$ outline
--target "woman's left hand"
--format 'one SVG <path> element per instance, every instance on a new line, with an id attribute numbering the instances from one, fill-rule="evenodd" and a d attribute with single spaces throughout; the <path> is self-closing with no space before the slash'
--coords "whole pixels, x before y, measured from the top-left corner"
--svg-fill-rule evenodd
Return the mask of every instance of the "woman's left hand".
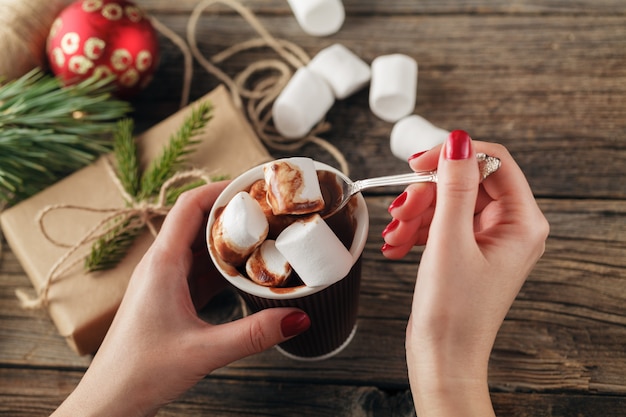
<path id="1" fill-rule="evenodd" d="M 226 324 L 212 325 L 199 318 L 196 307 L 201 305 L 225 283 L 209 259 L 205 241 L 205 231 L 207 215 L 226 182 L 210 184 L 184 193 L 169 213 L 158 236 L 133 273 L 121 305 L 101 347 L 79 385 L 53 415 L 128 416 L 153 416 L 161 406 L 175 399 L 212 371 L 244 357 L 263 351 L 300 333 L 308 328 L 310 321 L 304 312 L 291 308 L 269 309 Z"/>

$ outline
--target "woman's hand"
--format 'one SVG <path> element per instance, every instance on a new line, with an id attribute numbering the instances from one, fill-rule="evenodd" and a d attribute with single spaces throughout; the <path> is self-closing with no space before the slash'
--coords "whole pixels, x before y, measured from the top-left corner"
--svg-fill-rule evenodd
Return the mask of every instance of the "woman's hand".
<path id="1" fill-rule="evenodd" d="M 123 300 L 105 340 L 79 385 L 53 416 L 143 416 L 154 415 L 160 406 L 172 401 L 212 371 L 244 357 L 260 352 L 307 329 L 310 323 L 308 317 L 300 310 L 287 308 L 269 309 L 227 324 L 211 325 L 198 318 L 196 307 L 204 303 L 225 283 L 209 259 L 204 236 L 208 212 L 226 183 L 214 183 L 182 194 L 168 215 L 158 236 L 133 273 Z"/>
<path id="2" fill-rule="evenodd" d="M 394 218 L 383 233 L 385 241 L 382 252 L 390 259 L 402 258 L 414 245 L 426 245 L 419 266 L 406 342 L 409 376 L 417 412 L 420 417 L 436 416 L 493 415 L 487 382 L 488 359 L 498 330 L 526 278 L 543 252 L 549 229 L 547 222 L 537 205 L 525 177 L 507 150 L 499 145 L 472 141 L 464 131 L 454 131 L 441 149 L 435 149 L 410 159 L 410 167 L 416 171 L 438 169 L 438 184 L 419 184 L 410 186 L 391 204 L 390 213 Z M 476 150 L 500 158 L 502 167 L 479 185 L 479 174 L 475 157 Z"/>

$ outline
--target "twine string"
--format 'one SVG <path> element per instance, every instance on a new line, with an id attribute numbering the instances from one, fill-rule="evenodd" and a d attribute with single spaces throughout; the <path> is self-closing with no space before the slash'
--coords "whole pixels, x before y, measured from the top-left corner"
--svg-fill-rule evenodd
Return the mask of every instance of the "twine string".
<path id="1" fill-rule="evenodd" d="M 187 42 L 191 52 L 195 58 L 204 69 L 221 81 L 228 87 L 236 107 L 245 112 L 254 130 L 265 145 L 272 149 L 282 151 L 292 151 L 300 149 L 308 143 L 313 143 L 323 148 L 333 156 L 344 174 L 349 175 L 349 166 L 342 152 L 329 142 L 317 136 L 331 129 L 329 123 L 324 120 L 320 121 L 305 137 L 293 139 L 283 138 L 271 124 L 272 114 L 271 106 L 290 79 L 293 73 L 292 68 L 296 70 L 310 63 L 310 57 L 297 45 L 289 41 L 273 37 L 256 17 L 252 11 L 236 0 L 204 0 L 197 4 L 190 16 L 187 27 Z M 219 3 L 225 5 L 236 11 L 256 32 L 260 36 L 236 44 L 208 58 L 199 49 L 196 34 L 199 21 L 204 11 L 211 6 Z M 250 64 L 233 79 L 217 66 L 238 54 L 248 50 L 262 47 L 270 47 L 281 59 L 266 59 L 256 61 Z M 257 78 L 257 75 L 266 75 L 252 87 L 248 86 L 251 80 Z M 243 105 L 243 98 L 248 100 L 247 106 Z"/>
<path id="2" fill-rule="evenodd" d="M 159 190 L 159 194 L 155 202 L 144 200 L 137 201 L 126 192 L 114 170 L 109 159 L 105 157 L 107 173 L 126 202 L 126 207 L 118 208 L 99 208 L 68 204 L 59 204 L 46 206 L 39 213 L 37 220 L 40 231 L 47 240 L 56 246 L 69 248 L 52 266 L 45 277 L 43 284 L 34 298 L 21 289 L 16 290 L 16 294 L 24 308 L 31 309 L 41 308 L 48 305 L 50 288 L 54 281 L 85 260 L 87 255 L 80 256 L 70 261 L 73 255 L 87 244 L 107 236 L 115 230 L 121 233 L 147 227 L 154 238 L 159 233 L 153 222 L 156 218 L 161 218 L 169 212 L 171 208 L 167 203 L 167 191 L 177 184 L 182 182 L 201 179 L 208 183 L 211 179 L 204 170 L 196 169 L 176 173 L 166 181 Z M 57 210 L 77 210 L 85 212 L 108 214 L 91 228 L 74 244 L 68 244 L 55 239 L 46 228 L 45 221 L 46 216 Z"/>

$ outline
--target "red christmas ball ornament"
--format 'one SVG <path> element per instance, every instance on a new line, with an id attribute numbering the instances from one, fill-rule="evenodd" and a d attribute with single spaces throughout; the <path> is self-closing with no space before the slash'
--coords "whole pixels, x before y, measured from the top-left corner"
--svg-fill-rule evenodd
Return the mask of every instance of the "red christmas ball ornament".
<path id="1" fill-rule="evenodd" d="M 117 95 L 121 97 L 129 97 L 134 95 L 146 86 L 151 80 L 158 63 L 158 40 L 157 35 L 149 19 L 134 3 L 124 0 L 80 0 L 71 4 L 61 12 L 53 24 L 48 37 L 46 49 L 50 67 L 53 73 L 67 85 L 75 84 L 94 75 L 103 78 L 113 75 Z"/>

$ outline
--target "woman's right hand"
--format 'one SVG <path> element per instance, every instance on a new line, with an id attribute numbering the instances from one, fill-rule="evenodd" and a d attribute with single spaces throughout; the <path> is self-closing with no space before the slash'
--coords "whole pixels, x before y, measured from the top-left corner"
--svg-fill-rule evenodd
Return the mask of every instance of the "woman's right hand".
<path id="1" fill-rule="evenodd" d="M 487 365 L 496 335 L 509 309 L 525 280 L 544 250 L 549 227 L 522 172 L 507 150 L 502 145 L 472 141 L 464 131 L 453 131 L 443 146 L 411 159 L 410 166 L 414 171 L 438 169 L 438 184 L 413 184 L 389 207 L 393 220 L 383 233 L 385 241 L 382 253 L 391 260 L 401 258 L 415 245 L 425 245 L 418 272 L 406 342 L 409 377 L 417 412 L 420 417 L 436 416 L 493 415 L 487 382 Z M 475 156 L 476 150 L 500 158 L 502 168 L 480 183 Z"/>

